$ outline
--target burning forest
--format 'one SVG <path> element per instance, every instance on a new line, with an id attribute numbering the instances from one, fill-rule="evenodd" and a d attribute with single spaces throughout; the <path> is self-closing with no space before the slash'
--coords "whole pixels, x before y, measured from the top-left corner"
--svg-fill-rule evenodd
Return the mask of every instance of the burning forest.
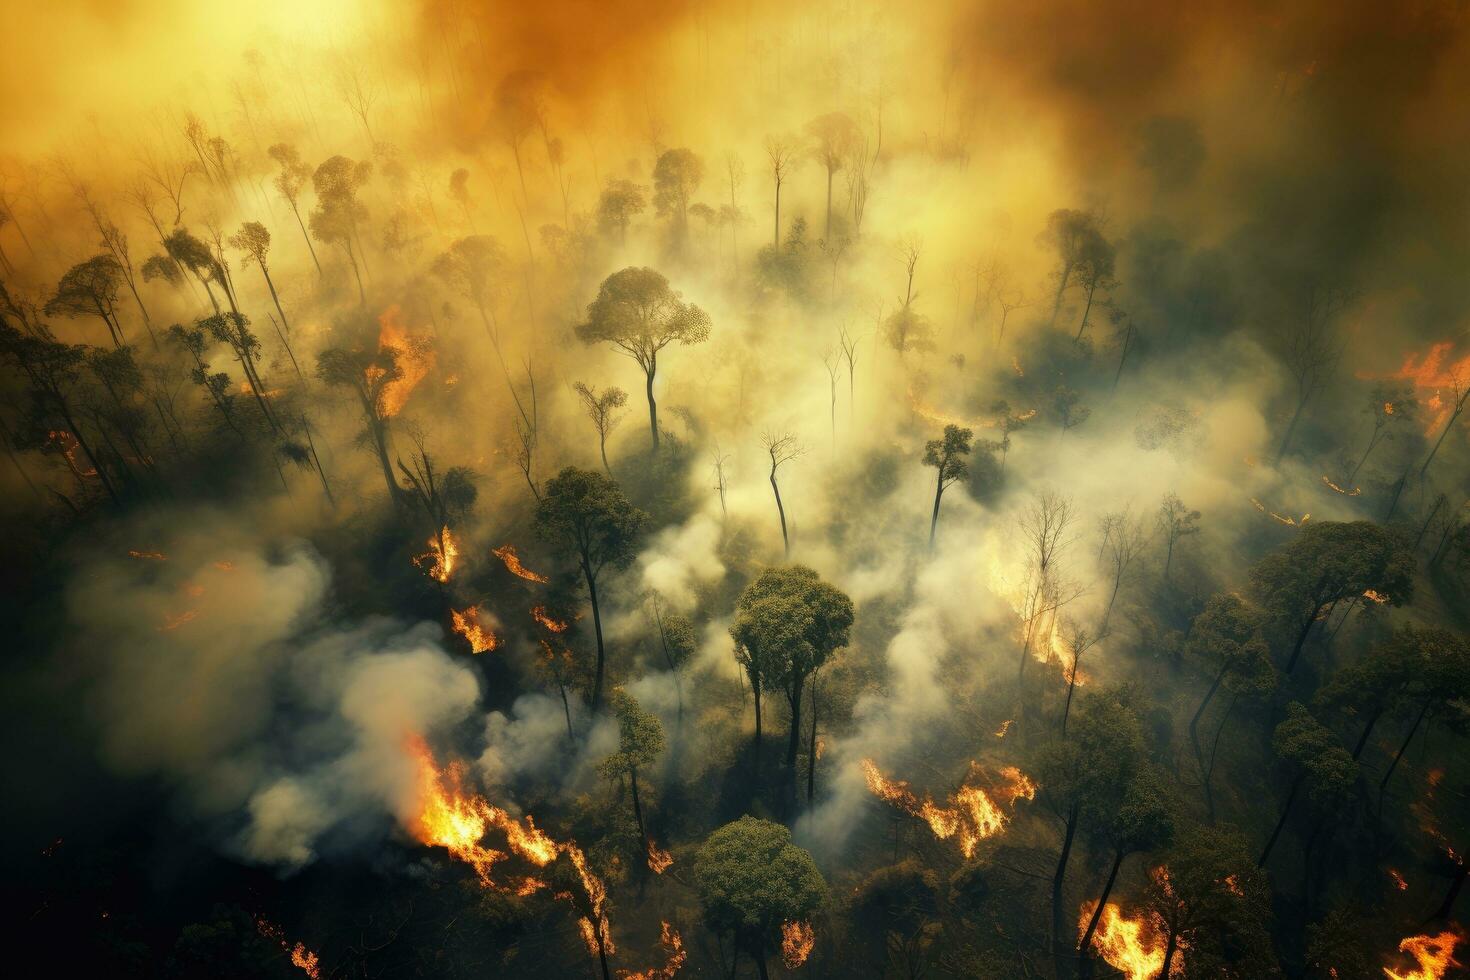
<path id="1" fill-rule="evenodd" d="M 480 0 L 63 3 L 8 9 L 0 66 L 0 495 L 4 524 L 5 893 L 15 975 L 195 978 L 999 978 L 1003 980 L 1452 980 L 1470 975 L 1470 490 L 1470 115 L 1470 17 L 1462 3 L 1362 4 L 881 2 L 497 3 Z"/>

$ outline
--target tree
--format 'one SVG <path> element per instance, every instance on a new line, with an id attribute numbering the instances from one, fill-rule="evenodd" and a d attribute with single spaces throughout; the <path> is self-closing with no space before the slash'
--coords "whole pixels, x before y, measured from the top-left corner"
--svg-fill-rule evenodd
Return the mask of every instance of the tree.
<path id="1" fill-rule="evenodd" d="M 1091 409 L 1080 404 L 1081 394 L 1063 384 L 1057 387 L 1053 394 L 1053 402 L 1058 423 L 1063 433 L 1087 421 L 1091 414 Z"/>
<path id="2" fill-rule="evenodd" d="M 688 345 L 704 342 L 709 336 L 710 318 L 699 306 L 683 302 L 681 294 L 673 290 L 664 276 L 651 268 L 628 267 L 607 277 L 602 283 L 597 298 L 587 307 L 587 321 L 577 326 L 576 334 L 585 343 L 608 342 L 639 365 L 645 375 L 652 449 L 656 454 L 660 443 L 654 385 L 660 351 L 672 343 Z"/>
<path id="3" fill-rule="evenodd" d="M 922 253 L 922 243 L 917 237 L 907 236 L 898 244 L 899 256 L 905 267 L 906 279 L 906 292 L 902 302 L 886 322 L 884 327 L 889 344 L 896 352 L 903 354 L 910 350 L 928 350 L 933 348 L 932 329 L 927 318 L 915 308 L 914 302 L 917 297 L 913 289 L 917 265 Z"/>
<path id="4" fill-rule="evenodd" d="M 782 187 L 796 159 L 795 147 L 790 140 L 782 137 L 766 136 L 765 146 L 772 173 L 774 188 L 774 226 L 772 248 L 779 251 L 781 243 L 780 203 Z"/>
<path id="5" fill-rule="evenodd" d="M 1346 796 L 1358 776 L 1358 764 L 1330 731 L 1324 726 L 1300 703 L 1292 702 L 1287 709 L 1287 717 L 1275 728 L 1272 741 L 1276 754 L 1287 764 L 1292 773 L 1291 782 L 1277 822 L 1257 862 L 1257 867 L 1264 867 L 1304 787 L 1318 814 L 1318 821 Z"/>
<path id="6" fill-rule="evenodd" d="M 799 457 L 805 450 L 791 433 L 776 434 L 767 432 L 763 437 L 763 444 L 770 458 L 769 482 L 772 488 L 779 516 L 785 556 L 790 557 L 790 543 L 786 516 L 777 478 L 779 467 Z"/>
<path id="7" fill-rule="evenodd" d="M 627 393 L 615 386 L 609 386 L 599 394 L 596 389 L 578 381 L 573 387 L 580 399 L 599 436 L 599 451 L 607 475 L 612 476 L 606 453 L 606 438 L 621 420 L 621 416 L 617 411 L 627 403 Z"/>
<path id="8" fill-rule="evenodd" d="M 1105 533 L 1101 553 L 1102 560 L 1111 582 L 1109 597 L 1099 628 L 1099 633 L 1107 633 L 1112 613 L 1123 583 L 1131 574 L 1144 546 L 1143 521 L 1125 511 L 1104 516 Z"/>
<path id="9" fill-rule="evenodd" d="M 279 424 L 265 400 L 265 393 L 269 390 L 260 374 L 256 361 L 261 351 L 260 341 L 250 329 L 248 318 L 236 312 L 223 312 L 200 320 L 199 325 L 217 341 L 226 344 L 231 350 L 240 364 L 250 390 L 263 416 L 272 429 L 280 430 Z"/>
<path id="10" fill-rule="evenodd" d="M 281 169 L 273 181 L 277 190 L 290 206 L 320 276 L 323 272 L 300 212 L 299 201 L 300 193 L 313 170 L 301 160 L 299 153 L 293 145 L 278 142 L 269 148 L 268 153 Z"/>
<path id="11" fill-rule="evenodd" d="M 743 591 L 737 603 L 737 614 L 748 614 L 741 626 L 741 635 L 761 646 L 762 682 L 766 687 L 777 683 L 786 694 L 791 719 L 786 764 L 794 776 L 800 730 L 802 697 L 807 680 L 831 659 L 837 649 L 846 646 L 854 617 L 852 600 L 839 589 L 823 581 L 813 569 L 800 565 L 766 567 Z M 783 616 L 787 622 L 771 622 L 771 616 Z M 762 605 L 765 599 L 780 600 L 776 605 Z"/>
<path id="12" fill-rule="evenodd" d="M 1393 438 L 1395 429 L 1403 423 L 1413 419 L 1417 405 L 1411 390 L 1403 386 L 1379 384 L 1371 390 L 1368 410 L 1373 417 L 1374 427 L 1364 452 L 1348 475 L 1346 483 L 1350 484 L 1381 440 Z"/>
<path id="13" fill-rule="evenodd" d="M 1192 623 L 1186 643 L 1186 650 L 1195 662 L 1209 672 L 1211 683 L 1189 723 L 1189 732 L 1197 763 L 1202 774 L 1208 773 L 1198 733 L 1199 723 L 1222 686 L 1237 692 L 1271 688 L 1275 683 L 1275 672 L 1264 636 L 1261 613 L 1233 593 L 1222 593 L 1211 598 Z M 1206 775 L 1206 793 L 1209 800 L 1209 783 Z"/>
<path id="14" fill-rule="evenodd" d="M 1105 846 L 1111 848 L 1113 860 L 1095 909 L 1078 945 L 1079 953 L 1085 958 L 1090 955 L 1091 941 L 1125 858 L 1130 854 L 1150 851 L 1169 844 L 1175 832 L 1176 806 L 1170 782 L 1157 767 L 1143 766 L 1135 773 L 1124 791 L 1121 803 L 1115 810 L 1103 810 L 1095 816 L 1094 836 Z"/>
<path id="15" fill-rule="evenodd" d="M 643 189 L 628 179 L 617 179 L 609 181 L 599 197 L 597 212 L 598 229 L 606 237 L 616 233 L 620 244 L 626 244 L 627 231 L 632 219 L 646 209 L 646 201 Z"/>
<path id="16" fill-rule="evenodd" d="M 1054 938 L 1059 940 L 1063 933 L 1062 902 L 1065 877 L 1077 830 L 1085 813 L 1107 812 L 1112 806 L 1121 805 L 1123 787 L 1127 787 L 1143 760 L 1143 732 L 1137 716 L 1118 691 L 1089 692 L 1080 700 L 1077 723 L 1066 738 L 1053 739 L 1042 746 L 1035 761 L 1040 800 L 1062 823 L 1063 839 L 1052 881 L 1052 921 Z"/>
<path id="17" fill-rule="evenodd" d="M 309 219 L 312 233 L 318 240 L 341 247 L 347 256 L 359 289 L 360 301 L 365 305 L 366 301 L 360 265 L 362 257 L 358 234 L 358 225 L 367 218 L 367 208 L 358 200 L 357 191 L 372 175 L 372 164 L 368 161 L 355 162 L 342 155 L 336 155 L 321 163 L 311 176 L 318 202 Z"/>
<path id="18" fill-rule="evenodd" d="M 1292 325 L 1285 333 L 1285 345 L 1281 356 L 1294 386 L 1295 406 L 1291 418 L 1275 457 L 1275 462 L 1279 464 L 1287 452 L 1303 412 L 1312 398 L 1325 387 L 1341 353 L 1341 345 L 1333 332 L 1332 323 L 1352 299 L 1344 289 L 1311 284 L 1303 290 L 1299 300 L 1299 308 L 1292 313 Z"/>
<path id="19" fill-rule="evenodd" d="M 660 647 L 674 681 L 676 690 L 678 719 L 682 725 L 684 709 L 681 678 L 681 670 L 693 657 L 698 649 L 698 638 L 694 626 L 687 617 L 676 613 L 665 613 L 660 595 L 655 591 L 651 597 L 656 627 L 659 634 Z"/>
<path id="20" fill-rule="evenodd" d="M 390 412 L 384 398 L 386 392 L 393 383 L 403 376 L 397 348 L 389 346 L 370 351 L 330 348 L 317 354 L 317 375 L 326 385 L 347 388 L 357 397 L 370 440 L 378 457 L 391 500 L 401 504 L 405 499 L 394 473 L 390 451 Z"/>
<path id="21" fill-rule="evenodd" d="M 114 306 L 123 281 L 123 269 L 111 254 L 99 254 L 72 267 L 62 276 L 53 295 L 44 306 L 47 316 L 96 316 L 104 320 L 115 347 L 121 347 L 125 340 Z"/>
<path id="22" fill-rule="evenodd" d="M 635 819 L 645 855 L 649 853 L 652 847 L 646 828 L 640 796 L 638 779 L 639 769 L 651 766 L 665 747 L 664 731 L 657 717 L 647 711 L 630 695 L 620 689 L 615 691 L 610 700 L 619 725 L 619 749 L 598 765 L 599 774 L 608 779 L 628 778 Z"/>
<path id="23" fill-rule="evenodd" d="M 1168 581 L 1174 555 L 1179 542 L 1184 538 L 1199 533 L 1198 522 L 1202 514 L 1196 510 L 1190 510 L 1173 491 L 1165 492 L 1158 516 L 1158 527 L 1164 539 L 1166 551 L 1166 560 L 1163 572 L 1164 580 Z"/>
<path id="24" fill-rule="evenodd" d="M 618 484 L 601 474 L 568 466 L 549 481 L 538 506 L 534 522 L 538 534 L 574 555 L 582 572 L 592 606 L 597 652 L 591 707 L 595 713 L 601 702 L 606 660 L 598 587 L 599 577 L 605 568 L 625 568 L 634 560 L 637 545 L 648 522 L 648 515 L 631 504 Z"/>
<path id="25" fill-rule="evenodd" d="M 762 980 L 768 977 L 766 960 L 770 946 L 778 943 L 783 925 L 807 921 L 828 899 L 827 886 L 809 853 L 792 843 L 790 832 L 783 826 L 747 815 L 714 831 L 697 852 L 693 876 L 707 926 L 719 934 L 733 936 L 736 957 L 742 950 L 755 958 Z"/>
<path id="26" fill-rule="evenodd" d="M 205 242 L 194 236 L 186 228 L 178 227 L 163 240 L 167 255 L 178 267 L 191 273 L 204 288 L 214 310 L 219 313 L 221 308 L 214 290 L 215 285 L 228 294 L 224 271 L 216 257 Z"/>
<path id="27" fill-rule="evenodd" d="M 1268 926 L 1271 914 L 1271 888 L 1264 873 L 1250 865 L 1246 841 L 1233 831 L 1204 827 L 1189 827 L 1174 834 L 1175 845 L 1163 855 L 1163 863 L 1152 871 L 1143 898 L 1143 905 L 1162 931 L 1166 947 L 1159 977 L 1168 977 L 1180 950 L 1189 950 L 1189 976 L 1269 977 L 1279 974 L 1271 952 L 1273 945 Z"/>
<path id="28" fill-rule="evenodd" d="M 1036 495 L 1019 520 L 1026 556 L 1026 569 L 1021 612 L 1023 636 L 1018 673 L 1018 686 L 1024 680 L 1026 663 L 1030 659 L 1032 645 L 1047 620 L 1083 591 L 1065 581 L 1060 570 L 1060 553 L 1069 540 L 1069 533 L 1074 517 L 1070 499 L 1050 491 L 1044 491 Z"/>
<path id="29" fill-rule="evenodd" d="M 1001 471 L 1004 472 L 1009 449 L 1011 445 L 1011 434 L 1024 429 L 1031 418 L 1036 414 L 1034 410 L 1024 413 L 1014 412 L 1006 400 L 998 400 L 992 403 L 989 410 L 1001 435 L 998 445 L 1001 455 Z"/>
<path id="30" fill-rule="evenodd" d="M 833 112 L 815 118 L 808 123 L 806 129 L 812 143 L 812 155 L 824 168 L 826 175 L 826 218 L 824 228 L 824 240 L 830 241 L 832 237 L 832 190 L 834 177 L 846 167 L 860 138 L 856 124 L 845 113 Z"/>
<path id="31" fill-rule="evenodd" d="M 1076 279 L 1086 293 L 1086 302 L 1075 340 L 1081 342 L 1089 322 L 1090 312 L 1094 304 L 1096 292 L 1100 289 L 1105 292 L 1118 284 L 1113 276 L 1116 259 L 1116 248 L 1100 234 L 1089 238 L 1083 250 L 1076 272 Z"/>
<path id="32" fill-rule="evenodd" d="M 701 159 L 686 147 L 666 150 L 657 159 L 653 173 L 654 190 L 653 199 L 656 213 L 670 221 L 672 242 L 680 246 L 686 241 L 688 232 L 688 216 L 691 199 L 703 178 L 704 168 Z"/>
<path id="33" fill-rule="evenodd" d="M 931 519 L 929 546 L 933 551 L 943 492 L 952 484 L 966 477 L 969 468 L 965 459 L 971 452 L 972 429 L 946 424 L 943 439 L 927 441 L 923 460 L 924 465 L 936 468 L 936 489 Z"/>
<path id="34" fill-rule="evenodd" d="M 759 773 L 763 741 L 763 694 L 766 689 L 777 685 L 783 663 L 811 659 L 812 653 L 807 649 L 810 613 L 797 597 L 766 594 L 752 597 L 748 602 L 742 594 L 729 632 L 734 642 L 736 659 L 746 673 L 752 689 L 755 723 L 753 746 L 755 769 Z"/>
<path id="35" fill-rule="evenodd" d="M 254 260 L 261 270 L 286 333 L 290 333 L 290 326 L 271 278 L 267 258 L 271 243 L 271 235 L 264 225 L 258 222 L 246 222 L 241 225 L 239 232 L 230 239 L 231 245 Z M 284 334 L 281 339 L 294 366 L 297 362 Z M 300 374 L 300 369 L 297 365 L 297 373 Z"/>
<path id="36" fill-rule="evenodd" d="M 1073 284 L 1073 273 L 1092 255 L 1110 247 L 1101 235 L 1096 216 L 1091 213 L 1069 209 L 1059 209 L 1050 214 L 1046 228 L 1038 237 L 1039 243 L 1056 251 L 1058 259 L 1057 283 L 1050 323 L 1055 325 L 1065 291 Z"/>
<path id="37" fill-rule="evenodd" d="M 1260 560 L 1251 570 L 1251 583 L 1262 605 L 1295 634 L 1285 670 L 1293 673 L 1305 643 L 1317 620 L 1337 602 L 1362 596 L 1370 591 L 1381 600 L 1398 607 L 1413 597 L 1414 557 L 1392 533 L 1368 521 L 1311 523 L 1299 529 L 1293 540 Z"/>

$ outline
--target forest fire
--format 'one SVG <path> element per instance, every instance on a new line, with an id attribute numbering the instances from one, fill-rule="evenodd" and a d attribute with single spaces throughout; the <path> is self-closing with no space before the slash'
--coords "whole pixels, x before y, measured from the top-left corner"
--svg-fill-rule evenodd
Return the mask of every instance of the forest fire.
<path id="1" fill-rule="evenodd" d="M 399 414 L 413 391 L 434 366 L 435 355 L 425 340 L 412 336 L 403 320 L 403 314 L 398 304 L 392 304 L 379 317 L 380 330 L 378 339 L 379 349 L 393 351 L 399 375 L 385 385 L 381 394 L 381 406 L 383 417 L 393 417 Z"/>
<path id="2" fill-rule="evenodd" d="M 1166 954 L 1166 941 L 1154 923 L 1144 916 L 1129 918 L 1124 916 L 1119 905 L 1109 901 L 1104 907 L 1092 940 L 1092 948 L 1106 962 L 1131 980 L 1152 980 L 1161 974 Z M 1079 938 L 1085 934 L 1087 926 L 1096 910 L 1096 899 L 1085 902 L 1081 908 L 1078 925 Z M 1177 950 L 1170 967 L 1171 974 L 1182 973 L 1183 955 Z"/>
<path id="3" fill-rule="evenodd" d="M 549 582 L 549 578 L 526 568 L 520 561 L 514 546 L 510 544 L 506 544 L 492 550 L 492 554 L 501 559 L 508 571 L 514 575 L 528 581 L 544 584 Z"/>
<path id="4" fill-rule="evenodd" d="M 815 946 L 815 933 L 812 924 L 804 920 L 782 923 L 782 936 L 781 953 L 783 962 L 787 969 L 793 970 L 803 966 Z"/>
<path id="5" fill-rule="evenodd" d="M 649 968 L 643 971 L 619 971 L 620 980 L 672 980 L 684 966 L 687 960 L 687 955 L 680 932 L 667 921 L 662 921 L 660 943 L 666 954 L 666 961 L 662 966 Z"/>
<path id="6" fill-rule="evenodd" d="M 460 635 L 470 644 L 472 653 L 479 654 L 495 650 L 499 642 L 498 637 L 482 625 L 479 616 L 479 605 L 473 605 L 463 610 L 450 610 L 453 631 Z"/>
<path id="7" fill-rule="evenodd" d="M 670 851 L 658 848 L 651 839 L 647 844 L 647 865 L 656 874 L 661 875 L 674 863 L 674 859 Z"/>
<path id="8" fill-rule="evenodd" d="M 291 963 L 312 980 L 320 980 L 320 966 L 318 954 L 308 949 L 303 942 L 289 943 L 284 934 L 284 930 L 262 917 L 256 917 L 256 929 L 262 937 L 276 941 L 287 954 Z"/>
<path id="9" fill-rule="evenodd" d="M 165 614 L 163 623 L 156 628 L 158 632 L 171 632 L 192 621 L 198 617 L 198 610 L 190 609 L 176 614 Z"/>
<path id="10" fill-rule="evenodd" d="M 1454 346 L 1452 340 L 1433 343 L 1426 353 L 1409 352 L 1398 370 L 1389 376 L 1393 380 L 1411 382 L 1416 389 L 1433 393 L 1423 400 L 1427 409 L 1424 430 L 1426 436 L 1431 435 L 1442 426 L 1454 410 L 1457 395 L 1470 380 L 1470 354 L 1449 362 L 1449 356 Z M 1387 405 L 1384 410 L 1391 414 Z"/>
<path id="11" fill-rule="evenodd" d="M 1005 767 L 1000 771 L 1005 783 L 988 791 L 968 782 L 982 773 L 973 762 L 965 784 L 949 797 L 949 806 L 939 806 L 927 795 L 921 800 L 910 791 L 907 782 L 887 779 L 871 759 L 863 759 L 862 766 L 869 791 L 881 799 L 926 822 L 936 837 L 944 840 L 955 839 L 964 857 L 971 858 L 979 842 L 1001 833 L 1010 819 L 1000 807 L 1013 804 L 1016 799 L 1034 799 L 1036 785 L 1016 767 Z"/>
<path id="12" fill-rule="evenodd" d="M 494 867 L 512 854 L 541 869 L 564 855 L 576 873 L 590 914 L 579 915 L 578 927 L 593 956 L 601 949 L 610 954 L 614 951 L 605 911 L 606 891 L 603 883 L 590 869 L 582 850 L 573 842 L 557 842 L 537 827 L 530 814 L 519 820 L 480 796 L 463 790 L 464 767 L 456 762 L 441 770 L 426 742 L 416 734 L 406 738 L 406 748 L 418 766 L 418 802 L 411 829 L 423 844 L 445 848 L 452 856 L 472 867 L 484 888 L 525 896 L 547 887 L 547 881 L 528 874 L 503 885 L 493 874 Z M 504 835 L 509 853 L 484 845 L 484 837 L 493 830 Z M 569 892 L 557 896 L 571 899 Z"/>
<path id="13" fill-rule="evenodd" d="M 531 608 L 531 614 L 534 620 L 550 632 L 559 634 L 566 631 L 569 627 L 569 623 L 556 619 L 549 614 L 544 606 L 539 605 Z"/>
<path id="14" fill-rule="evenodd" d="M 1400 891 L 1405 891 L 1409 888 L 1408 883 L 1401 873 L 1397 869 L 1389 868 L 1387 873 L 1395 888 Z"/>
<path id="15" fill-rule="evenodd" d="M 129 557 L 140 560 L 163 561 L 167 560 L 167 556 L 161 552 L 153 551 L 129 550 L 128 553 Z"/>
<path id="16" fill-rule="evenodd" d="M 1005 738 L 1009 730 L 1013 723 L 1013 720 L 1007 718 L 993 734 L 997 738 Z"/>
<path id="17" fill-rule="evenodd" d="M 1403 971 L 1390 967 L 1383 967 L 1384 976 L 1391 980 L 1440 980 L 1453 975 L 1447 971 L 1464 965 L 1454 955 L 1455 949 L 1464 938 L 1464 934 L 1457 928 L 1452 927 L 1433 935 L 1425 934 L 1404 938 L 1399 945 L 1399 952 L 1413 959 L 1415 967 Z"/>
<path id="18" fill-rule="evenodd" d="M 420 568 L 424 568 L 429 577 L 442 584 L 447 583 L 453 575 L 459 554 L 458 542 L 449 528 L 445 525 L 438 534 L 430 537 L 427 542 L 429 550 L 413 558 L 413 563 Z"/>
<path id="19" fill-rule="evenodd" d="M 1350 490 L 1343 487 L 1331 480 L 1325 473 L 1321 478 L 1322 482 L 1329 488 L 1335 492 L 1347 496 L 1357 496 L 1361 495 L 1361 488 L 1354 487 Z"/>

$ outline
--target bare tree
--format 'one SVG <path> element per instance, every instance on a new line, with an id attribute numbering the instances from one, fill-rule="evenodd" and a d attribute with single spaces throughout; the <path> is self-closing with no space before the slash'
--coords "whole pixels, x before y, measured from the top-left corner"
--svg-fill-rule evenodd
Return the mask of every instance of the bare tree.
<path id="1" fill-rule="evenodd" d="M 713 456 L 712 465 L 715 474 L 716 482 L 715 488 L 718 493 L 722 510 L 722 516 L 728 517 L 726 498 L 728 483 L 725 468 L 730 458 L 728 454 L 724 453 L 716 446 Z"/>
<path id="2" fill-rule="evenodd" d="M 1070 654 L 1071 662 L 1066 669 L 1068 687 L 1061 724 L 1061 733 L 1065 737 L 1070 711 L 1080 671 L 1083 655 L 1107 636 L 1106 626 L 1094 632 L 1069 619 L 1062 623 L 1062 641 Z"/>
<path id="3" fill-rule="evenodd" d="M 312 168 L 302 162 L 296 148 L 283 142 L 271 146 L 267 152 L 278 164 L 280 171 L 274 179 L 274 185 L 291 208 L 320 277 L 322 269 L 299 208 L 300 193 L 312 173 Z"/>
<path id="4" fill-rule="evenodd" d="M 856 125 L 850 117 L 840 112 L 831 112 L 813 119 L 807 126 L 807 132 L 813 142 L 812 155 L 823 167 L 826 173 L 826 217 L 824 229 L 824 239 L 830 241 L 832 234 L 832 190 L 835 175 L 846 167 L 852 155 L 853 147 L 858 143 L 858 131 Z"/>
<path id="5" fill-rule="evenodd" d="M 1026 553 L 1026 574 L 1022 604 L 1022 642 L 1018 681 L 1024 680 L 1025 667 L 1031 656 L 1032 646 L 1044 627 L 1053 620 L 1058 610 L 1082 594 L 1081 589 L 1063 579 L 1059 563 L 1061 552 L 1069 542 L 1069 533 L 1074 520 L 1071 500 L 1048 489 L 1038 493 L 1022 514 L 1019 523 Z"/>
<path id="6" fill-rule="evenodd" d="M 771 167 L 775 194 L 773 248 L 780 249 L 780 204 L 782 187 L 797 158 L 794 141 L 785 137 L 768 136 L 765 141 L 765 147 Z"/>
<path id="7" fill-rule="evenodd" d="M 1351 297 L 1344 289 L 1334 286 L 1323 286 L 1313 283 L 1306 287 L 1300 299 L 1300 305 L 1285 341 L 1283 360 L 1294 385 L 1295 405 L 1292 416 L 1275 457 L 1275 462 L 1279 464 L 1287 452 L 1302 414 L 1311 399 L 1325 387 L 1342 351 L 1342 346 L 1333 329 L 1333 320 L 1350 303 Z"/>
<path id="8" fill-rule="evenodd" d="M 837 396 L 838 379 L 841 369 L 841 351 L 830 348 L 822 354 L 822 360 L 829 376 L 829 393 L 832 448 L 835 454 L 836 438 L 835 419 Z"/>
<path id="9" fill-rule="evenodd" d="M 1425 475 L 1430 464 L 1439 450 L 1449 432 L 1452 430 L 1465 408 L 1467 401 L 1470 397 L 1470 381 L 1457 372 L 1451 378 L 1451 385 L 1453 393 L 1451 411 L 1439 436 L 1421 468 L 1420 475 L 1421 480 Z"/>
<path id="10" fill-rule="evenodd" d="M 769 477 L 778 511 L 783 539 L 785 557 L 790 558 L 790 543 L 786 517 L 777 479 L 780 466 L 797 458 L 804 453 L 804 449 L 791 433 L 778 434 L 767 432 L 763 437 L 763 444 L 770 457 L 771 465 Z"/>
<path id="11" fill-rule="evenodd" d="M 612 476 L 606 453 L 606 440 L 611 431 L 620 423 L 622 417 L 616 412 L 627 403 L 627 395 L 625 391 L 615 386 L 609 386 L 599 394 L 596 389 L 578 381 L 573 386 L 598 433 L 600 454 L 606 472 Z"/>
<path id="12" fill-rule="evenodd" d="M 1102 549 L 1104 567 L 1110 580 L 1109 599 L 1099 629 L 1099 634 L 1108 632 L 1111 615 L 1122 585 L 1132 572 L 1137 560 L 1142 553 L 1145 540 L 1142 520 L 1124 511 L 1104 516 L 1103 520 L 1106 532 Z"/>
<path id="13" fill-rule="evenodd" d="M 1369 408 L 1374 420 L 1374 427 L 1365 451 L 1348 475 L 1346 483 L 1351 484 L 1359 471 L 1381 440 L 1392 437 L 1392 429 L 1396 423 L 1400 423 L 1412 417 L 1418 405 L 1410 390 L 1401 386 L 1378 385 L 1372 390 Z"/>
<path id="14" fill-rule="evenodd" d="M 1182 538 L 1198 533 L 1199 529 L 1197 523 L 1201 515 L 1198 510 L 1189 510 L 1178 496 L 1171 491 L 1164 495 L 1158 518 L 1159 528 L 1165 539 L 1166 551 L 1166 561 L 1163 572 L 1164 579 L 1168 580 L 1177 544 Z"/>
<path id="15" fill-rule="evenodd" d="M 855 407 L 854 387 L 855 371 L 855 357 L 859 339 L 850 334 L 845 324 L 840 328 L 839 342 L 847 367 L 849 386 L 849 414 L 851 420 Z"/>

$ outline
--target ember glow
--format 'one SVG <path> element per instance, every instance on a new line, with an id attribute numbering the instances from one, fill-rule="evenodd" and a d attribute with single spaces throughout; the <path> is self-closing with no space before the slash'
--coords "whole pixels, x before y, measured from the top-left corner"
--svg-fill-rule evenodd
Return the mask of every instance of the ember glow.
<path id="1" fill-rule="evenodd" d="M 647 846 L 647 865 L 656 874 L 662 875 L 674 862 L 672 854 L 667 850 L 658 848 L 650 839 Z"/>
<path id="2" fill-rule="evenodd" d="M 388 307 L 378 318 L 380 327 L 378 339 L 379 348 L 393 351 L 400 375 L 388 383 L 381 394 L 381 409 L 385 417 L 397 416 L 403 409 L 413 391 L 434 367 L 435 355 L 425 339 L 412 335 L 404 322 L 404 315 L 399 305 L 395 304 Z"/>
<path id="3" fill-rule="evenodd" d="M 439 534 L 431 536 L 427 542 L 429 550 L 413 558 L 414 564 L 423 569 L 430 578 L 442 584 L 450 581 L 458 564 L 459 552 L 458 543 L 450 529 L 445 525 Z"/>
<path id="4" fill-rule="evenodd" d="M 815 946 L 815 933 L 811 923 L 803 921 L 782 923 L 782 935 L 781 952 L 782 960 L 787 969 L 794 970 L 802 966 L 806 961 Z"/>
<path id="5" fill-rule="evenodd" d="M 549 614 L 544 606 L 536 606 L 531 609 L 532 618 L 549 632 L 556 634 L 565 632 L 569 626 L 567 622 L 556 619 Z"/>
<path id="6" fill-rule="evenodd" d="M 943 840 L 954 839 L 965 858 L 971 857 L 980 841 L 1001 834 L 1010 818 L 1003 808 L 1012 806 L 1017 799 L 1034 799 L 1037 786 L 1016 767 L 1005 767 L 1000 772 L 1002 782 L 987 790 L 969 782 L 983 776 L 983 772 L 973 762 L 966 784 L 949 797 L 948 806 L 939 806 L 927 795 L 921 800 L 911 792 L 906 782 L 887 779 L 872 760 L 864 759 L 861 763 L 869 792 L 927 823 L 936 837 Z"/>
<path id="7" fill-rule="evenodd" d="M 299 969 L 311 980 L 321 980 L 319 957 L 302 942 L 289 943 L 280 927 L 261 917 L 257 917 L 256 922 L 257 930 L 261 936 L 279 943 L 281 947 L 287 954 L 292 965 Z"/>

